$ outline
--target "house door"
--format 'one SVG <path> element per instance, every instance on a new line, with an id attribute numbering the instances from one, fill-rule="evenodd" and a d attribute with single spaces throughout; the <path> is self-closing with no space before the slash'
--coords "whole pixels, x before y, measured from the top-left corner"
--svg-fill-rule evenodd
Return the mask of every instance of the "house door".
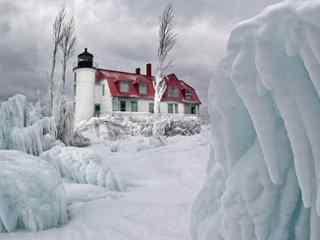
<path id="1" fill-rule="evenodd" d="M 120 103 L 120 110 L 121 112 L 125 112 L 126 110 L 126 101 L 125 100 L 121 100 Z"/>
<path id="2" fill-rule="evenodd" d="M 196 114 L 197 113 L 196 109 L 196 105 L 191 105 L 191 114 Z"/>
<path id="3" fill-rule="evenodd" d="M 101 112 L 101 105 L 99 104 L 95 104 L 95 117 L 99 117 Z"/>

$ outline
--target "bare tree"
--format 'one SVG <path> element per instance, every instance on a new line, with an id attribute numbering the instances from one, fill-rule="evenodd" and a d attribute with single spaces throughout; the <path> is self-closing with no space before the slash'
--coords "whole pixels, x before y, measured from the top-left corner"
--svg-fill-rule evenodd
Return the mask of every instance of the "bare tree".
<path id="1" fill-rule="evenodd" d="M 75 25 L 73 17 L 68 21 L 63 23 L 62 38 L 59 44 L 59 47 L 61 51 L 62 57 L 62 80 L 59 85 L 59 96 L 56 100 L 57 108 L 55 112 L 55 117 L 57 128 L 57 135 L 58 139 L 62 140 L 65 144 L 70 145 L 73 132 L 73 105 L 68 102 L 65 96 L 66 92 L 66 77 L 68 62 L 73 56 L 75 52 L 76 35 L 75 34 Z"/>
<path id="2" fill-rule="evenodd" d="M 166 84 L 166 77 L 167 71 L 172 65 L 172 61 L 168 60 L 168 56 L 171 51 L 174 47 L 176 43 L 176 39 L 177 35 L 173 30 L 174 24 L 174 16 L 175 18 L 174 10 L 172 4 L 169 4 L 164 10 L 160 19 L 159 34 L 159 43 L 157 56 L 158 60 L 157 72 L 154 85 L 155 85 L 154 106 L 154 113 L 160 113 L 160 102 L 164 93 L 165 93 L 167 87 Z"/>
<path id="3" fill-rule="evenodd" d="M 75 25 L 73 17 L 69 20 L 69 21 L 63 24 L 62 37 L 61 42 L 60 40 L 59 44 L 62 54 L 62 92 L 65 93 L 66 81 L 66 76 L 67 66 L 69 61 L 73 56 L 75 52 L 76 35 L 75 34 Z"/>
<path id="4" fill-rule="evenodd" d="M 49 112 L 51 115 L 53 114 L 54 96 L 56 90 L 56 86 L 54 78 L 58 51 L 59 45 L 62 40 L 63 32 L 63 25 L 65 20 L 66 12 L 65 8 L 63 7 L 59 12 L 55 19 L 53 26 L 53 31 L 52 35 L 53 39 L 53 44 L 52 59 L 49 83 Z"/>

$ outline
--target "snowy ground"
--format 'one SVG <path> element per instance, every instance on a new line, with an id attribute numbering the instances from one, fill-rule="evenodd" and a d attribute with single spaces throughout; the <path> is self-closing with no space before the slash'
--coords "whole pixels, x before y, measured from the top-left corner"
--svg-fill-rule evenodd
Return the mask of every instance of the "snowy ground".
<path id="1" fill-rule="evenodd" d="M 23 232 L 8 234 L 0 234 L 0 239 L 26 239 L 30 240 L 39 239 L 64 239 L 69 240 L 76 239 L 145 240 L 170 240 L 179 239 L 189 240 L 190 207 L 204 180 L 206 164 L 208 157 L 207 128 L 199 135 L 188 137 L 180 136 L 169 138 L 166 146 L 153 148 L 137 152 L 132 148 L 128 147 L 126 151 L 110 152 L 110 148 L 102 143 L 91 146 L 104 160 L 106 164 L 114 170 L 128 186 L 127 191 L 122 193 L 106 192 L 103 188 L 91 185 L 65 184 L 68 196 L 71 219 L 68 224 L 58 229 L 53 229 L 37 233 L 29 233 Z"/>

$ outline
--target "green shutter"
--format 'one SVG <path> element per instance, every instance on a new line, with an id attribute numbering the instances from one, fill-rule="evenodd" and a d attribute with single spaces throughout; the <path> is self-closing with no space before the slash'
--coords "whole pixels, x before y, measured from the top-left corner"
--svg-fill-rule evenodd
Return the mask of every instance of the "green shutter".
<path id="1" fill-rule="evenodd" d="M 131 111 L 134 112 L 138 112 L 138 106 L 137 101 L 131 101 Z"/>
<path id="2" fill-rule="evenodd" d="M 102 84 L 102 96 L 105 96 L 105 84 Z"/>
<path id="3" fill-rule="evenodd" d="M 168 113 L 173 113 L 173 105 L 174 104 L 170 103 L 168 105 Z"/>
<path id="4" fill-rule="evenodd" d="M 175 113 L 178 113 L 178 104 L 174 104 L 175 109 Z"/>

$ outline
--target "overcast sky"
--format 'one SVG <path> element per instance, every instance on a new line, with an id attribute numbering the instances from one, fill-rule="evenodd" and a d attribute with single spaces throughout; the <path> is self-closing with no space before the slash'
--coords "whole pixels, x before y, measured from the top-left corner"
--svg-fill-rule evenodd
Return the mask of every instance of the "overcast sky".
<path id="1" fill-rule="evenodd" d="M 50 35 L 52 24 L 57 13 L 63 4 L 66 4 L 71 14 L 75 15 L 78 41 L 77 46 L 77 53 L 79 53 L 86 47 L 95 55 L 95 61 L 99 67 L 133 72 L 136 67 L 141 67 L 143 72 L 145 71 L 145 63 L 150 62 L 155 64 L 155 60 L 157 44 L 157 30 L 160 14 L 168 2 L 172 2 L 175 8 L 176 20 L 175 30 L 178 34 L 178 40 L 177 45 L 171 56 L 175 64 L 172 70 L 178 77 L 193 85 L 197 90 L 205 106 L 207 102 L 207 89 L 211 74 L 215 65 L 224 54 L 226 42 L 230 31 L 235 23 L 241 20 L 252 16 L 265 6 L 278 0 L 172 0 L 78 0 L 0 0 L 0 101 L 15 93 L 22 93 L 33 99 L 38 88 L 44 95 L 47 88 L 48 73 L 51 49 Z M 76 55 L 73 60 L 74 65 L 76 61 Z M 71 71 L 69 77 L 70 81 L 72 77 Z"/>

